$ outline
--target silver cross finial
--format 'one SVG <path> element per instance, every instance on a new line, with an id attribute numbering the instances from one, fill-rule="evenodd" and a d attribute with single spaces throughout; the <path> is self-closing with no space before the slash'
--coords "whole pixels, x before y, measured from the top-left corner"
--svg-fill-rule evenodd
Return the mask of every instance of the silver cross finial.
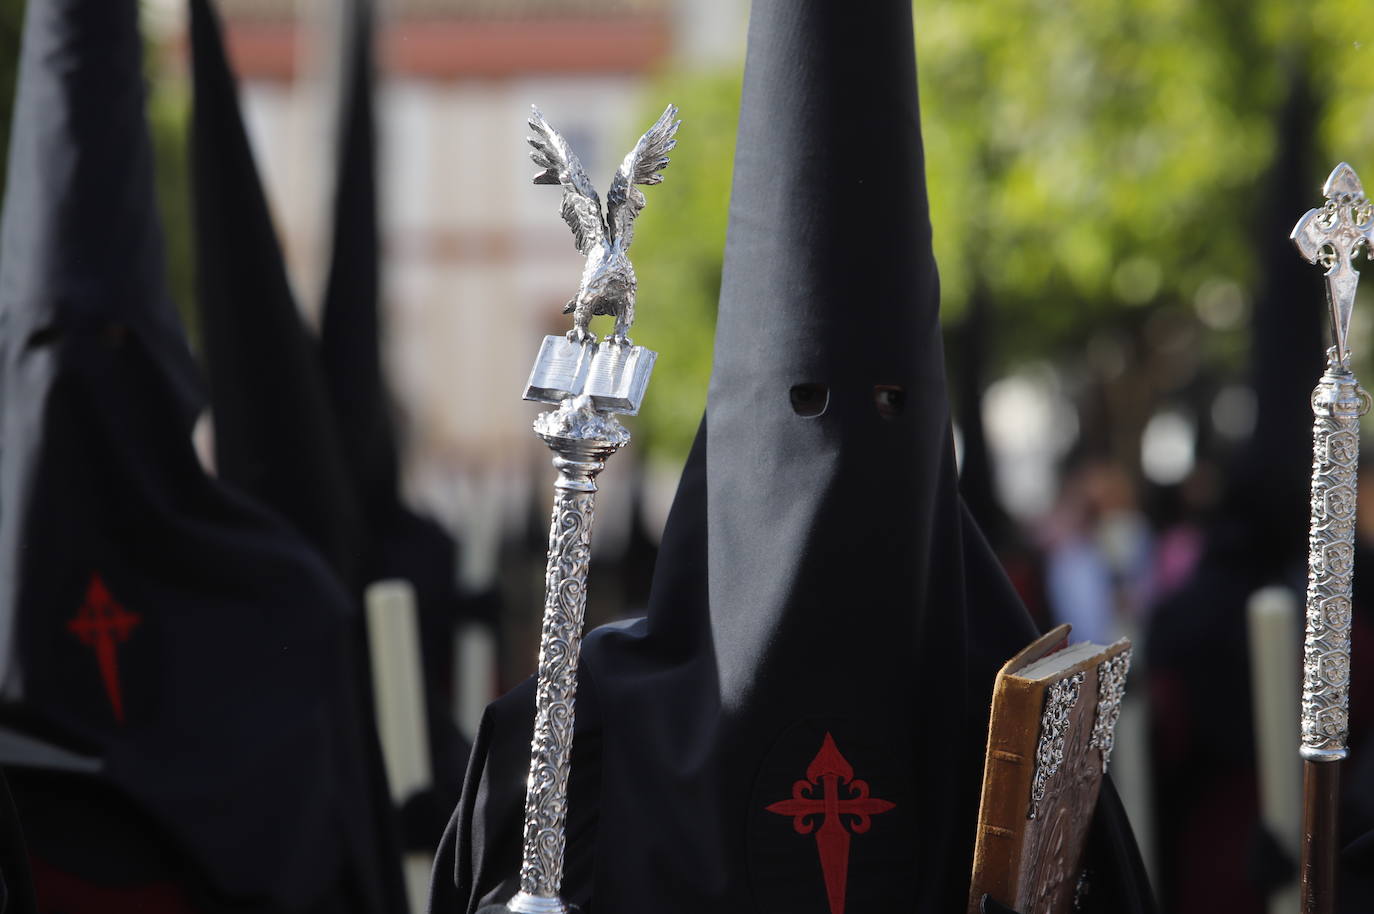
<path id="1" fill-rule="evenodd" d="M 1374 211 L 1354 170 L 1347 163 L 1341 163 L 1332 171 L 1323 188 L 1326 201 L 1323 207 L 1309 210 L 1297 223 L 1290 236 L 1302 255 L 1311 263 L 1319 262 L 1326 267 L 1327 291 L 1338 363 L 1346 366 L 1348 357 L 1347 339 L 1359 277 L 1352 263 L 1362 248 L 1369 257 L 1374 237 Z"/>

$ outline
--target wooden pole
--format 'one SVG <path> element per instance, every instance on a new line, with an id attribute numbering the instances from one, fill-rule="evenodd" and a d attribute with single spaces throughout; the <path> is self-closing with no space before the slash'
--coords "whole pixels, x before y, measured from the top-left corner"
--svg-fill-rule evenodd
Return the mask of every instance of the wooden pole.
<path id="1" fill-rule="evenodd" d="M 1303 914 L 1334 914 L 1336 894 L 1336 865 L 1339 852 L 1337 827 L 1340 762 L 1336 761 L 1309 761 L 1304 761 L 1304 826 L 1302 836 L 1300 870 L 1301 874 Z"/>

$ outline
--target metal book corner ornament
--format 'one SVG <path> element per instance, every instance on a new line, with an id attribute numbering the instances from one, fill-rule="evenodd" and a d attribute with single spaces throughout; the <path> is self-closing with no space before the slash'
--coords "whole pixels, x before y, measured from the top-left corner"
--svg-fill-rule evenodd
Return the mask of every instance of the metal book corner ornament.
<path id="1" fill-rule="evenodd" d="M 1038 740 L 1030 801 L 1027 818 L 1034 819 L 1038 817 L 1040 804 L 1044 801 L 1050 778 L 1057 774 L 1065 759 L 1071 711 L 1078 702 L 1086 674 L 1081 671 L 1053 683 L 1046 692 Z"/>
<path id="2" fill-rule="evenodd" d="M 1088 748 L 1098 748 L 1104 775 L 1108 770 L 1110 759 L 1114 746 L 1115 732 L 1124 698 L 1126 681 L 1132 658 L 1132 649 L 1129 647 L 1097 666 L 1098 686 L 1098 701 Z"/>
<path id="3" fill-rule="evenodd" d="M 577 249 L 587 257 L 578 292 L 564 311 L 573 313 L 573 328 L 565 336 L 545 336 L 524 390 L 524 399 L 557 406 L 538 415 L 532 429 L 551 449 L 557 474 L 546 570 L 545 601 L 537 672 L 536 707 L 526 799 L 519 892 L 505 904 L 483 910 L 519 914 L 565 914 L 573 908 L 561 897 L 566 840 L 565 829 L 579 657 L 584 623 L 596 479 L 610 456 L 630 442 L 630 436 L 615 414 L 635 415 L 640 408 L 657 353 L 633 344 L 628 335 L 634 316 L 637 282 L 628 255 L 635 220 L 646 202 L 637 185 L 659 184 L 680 122 L 673 120 L 678 109 L 671 105 L 622 161 L 607 195 L 608 213 L 603 216 L 599 199 L 575 154 L 535 107 L 530 119 L 532 158 L 542 170 L 533 177 L 536 184 L 560 184 L 564 190 L 561 214 L 573 231 Z M 615 316 L 613 333 L 600 343 L 588 327 L 595 315 Z"/>

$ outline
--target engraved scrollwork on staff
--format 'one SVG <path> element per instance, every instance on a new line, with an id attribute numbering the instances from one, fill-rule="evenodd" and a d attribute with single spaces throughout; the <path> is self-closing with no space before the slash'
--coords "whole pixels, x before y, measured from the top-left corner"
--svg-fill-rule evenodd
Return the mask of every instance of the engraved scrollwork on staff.
<path id="1" fill-rule="evenodd" d="M 536 708 L 526 800 L 519 891 L 505 907 L 516 914 L 562 914 L 570 909 L 560 898 L 566 843 L 565 827 L 574 725 L 578 662 L 584 624 L 597 476 L 604 468 L 606 458 L 629 442 L 629 434 L 614 417 L 597 411 L 588 395 L 564 399 L 558 409 L 539 414 L 533 429 L 554 452 L 553 463 L 557 471 L 545 580 L 545 599 L 536 687 Z"/>
<path id="2" fill-rule="evenodd" d="M 626 253 L 645 197 L 636 185 L 657 185 L 675 142 L 677 109 L 670 105 L 621 164 L 608 195 L 609 212 L 603 217 L 599 200 L 578 160 L 565 141 L 535 109 L 531 118 L 533 159 L 541 168 L 533 183 L 563 185 L 562 216 L 573 230 L 578 250 L 587 255 L 581 288 L 566 310 L 574 313 L 574 329 L 565 337 L 546 336 L 533 365 L 523 399 L 557 406 L 534 419 L 533 431 L 551 449 L 557 474 L 545 578 L 545 591 L 518 892 L 506 903 L 484 906 L 478 914 L 567 914 L 576 909 L 561 898 L 564 865 L 578 667 L 585 615 L 597 476 L 604 468 L 606 459 L 630 442 L 630 435 L 613 414 L 637 415 L 657 353 L 631 343 L 627 334 L 633 318 L 637 284 Z M 616 316 L 612 336 L 600 344 L 587 328 L 591 319 L 601 313 Z"/>
<path id="3" fill-rule="evenodd" d="M 521 865 L 521 890 L 533 895 L 556 895 L 562 880 L 565 839 L 564 826 L 576 689 L 576 666 L 584 621 L 594 501 L 594 494 L 559 489 L 554 504 L 546 578 L 546 600 L 542 627 L 532 757 L 526 803 L 524 842 L 531 851 Z"/>
<path id="4" fill-rule="evenodd" d="M 1126 678 L 1130 667 L 1132 652 L 1129 648 L 1098 665 L 1098 700 L 1089 747 L 1099 749 L 1103 773 L 1107 772 L 1111 753 L 1114 747 L 1114 737 L 1124 695 Z"/>
<path id="5" fill-rule="evenodd" d="M 1047 689 L 1036 754 L 1036 766 L 1033 778 L 1028 819 L 1037 818 L 1040 803 L 1044 800 L 1049 780 L 1058 772 L 1065 758 L 1067 732 L 1070 721 L 1070 713 L 1078 701 L 1086 673 L 1081 672 L 1057 681 Z"/>
<path id="6" fill-rule="evenodd" d="M 1346 755 L 1350 669 L 1350 631 L 1359 441 L 1359 419 L 1370 407 L 1370 398 L 1351 372 L 1348 338 L 1359 275 L 1353 265 L 1361 253 L 1369 256 L 1374 223 L 1374 211 L 1355 172 L 1343 162 L 1334 169 L 1323 188 L 1326 203 L 1305 213 L 1290 236 L 1306 260 L 1324 266 L 1334 345 L 1329 350 L 1326 370 L 1312 393 L 1311 403 L 1314 413 L 1308 573 L 1300 752 L 1309 761 L 1337 761 Z"/>
<path id="7" fill-rule="evenodd" d="M 1340 844 L 1339 811 L 1340 762 L 1347 756 L 1349 687 L 1351 676 L 1351 599 L 1353 579 L 1360 418 L 1370 407 L 1370 398 L 1352 374 L 1348 341 L 1359 277 L 1354 265 L 1359 256 L 1374 257 L 1374 209 L 1352 167 L 1340 162 L 1323 185 L 1324 204 L 1303 214 L 1289 236 L 1306 261 L 1323 266 L 1333 345 L 1328 351 L 1327 367 L 1310 397 L 1314 416 L 1309 538 L 1309 561 L 1304 634 L 1300 755 L 1303 760 L 1303 813 L 1299 853 L 1299 895 L 1303 914 L 1330 914 L 1335 905 Z"/>
<path id="8" fill-rule="evenodd" d="M 1370 397 L 1331 348 L 1328 367 L 1311 398 L 1315 417 L 1311 499 L 1311 513 L 1302 706 L 1302 755 L 1307 758 L 1343 757 L 1346 751 L 1350 673 L 1351 594 L 1353 583 L 1356 492 L 1359 451 L 1359 417 L 1369 409 Z"/>

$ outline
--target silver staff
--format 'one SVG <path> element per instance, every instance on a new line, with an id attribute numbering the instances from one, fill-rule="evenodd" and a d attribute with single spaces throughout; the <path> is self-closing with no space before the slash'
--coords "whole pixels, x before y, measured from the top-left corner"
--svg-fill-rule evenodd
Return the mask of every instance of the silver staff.
<path id="1" fill-rule="evenodd" d="M 646 201 L 636 185 L 659 184 L 680 122 L 673 121 L 677 109 L 671 105 L 622 161 L 608 193 L 606 218 L 590 180 L 563 137 L 535 109 L 529 123 L 534 130 L 532 158 L 543 170 L 534 177 L 535 184 L 560 184 L 564 191 L 561 214 L 573 231 L 578 251 L 588 256 L 579 291 L 564 311 L 574 313 L 574 328 L 565 336 L 545 337 L 527 385 L 524 399 L 557 405 L 557 409 L 539 414 L 533 431 L 551 448 L 557 473 L 546 573 L 546 593 L 537 676 L 536 707 L 526 799 L 520 890 L 503 908 L 517 914 L 566 914 L 571 908 L 560 896 L 566 843 L 565 833 L 579 655 L 584 621 L 596 482 L 607 458 L 629 442 L 630 437 L 614 414 L 637 414 L 657 354 L 632 343 L 627 334 L 633 321 L 637 282 L 627 254 L 633 235 L 633 223 Z M 593 315 L 615 315 L 614 333 L 600 344 L 588 328 Z"/>
<path id="2" fill-rule="evenodd" d="M 1362 249 L 1369 256 L 1374 212 L 1353 169 L 1343 162 L 1334 169 L 1323 188 L 1326 201 L 1322 208 L 1309 210 L 1298 222 L 1290 236 L 1307 261 L 1324 265 L 1334 344 L 1328 351 L 1328 364 L 1310 399 L 1315 414 L 1300 753 L 1304 761 L 1304 821 L 1301 864 L 1303 911 L 1307 914 L 1327 914 L 1335 908 L 1339 763 L 1347 754 L 1353 575 L 1360 417 L 1370 408 L 1370 398 L 1351 372 L 1348 334 L 1359 275 L 1351 263 Z"/>

